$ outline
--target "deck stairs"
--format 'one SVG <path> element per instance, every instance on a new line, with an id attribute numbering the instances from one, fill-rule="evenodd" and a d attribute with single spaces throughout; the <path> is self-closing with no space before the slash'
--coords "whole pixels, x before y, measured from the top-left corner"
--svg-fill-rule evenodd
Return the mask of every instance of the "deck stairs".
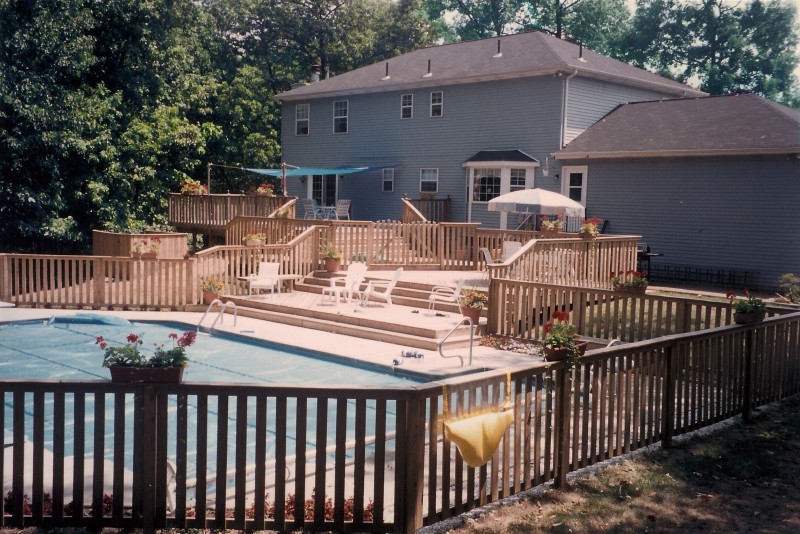
<path id="1" fill-rule="evenodd" d="M 254 299 L 230 296 L 224 300 L 235 303 L 240 316 L 255 318 L 306 328 L 395 344 L 404 347 L 437 351 L 439 342 L 449 333 L 450 327 L 439 328 L 405 324 L 400 320 L 389 321 L 371 316 L 369 307 L 360 309 L 358 313 L 339 314 L 333 307 L 322 307 L 311 305 L 288 306 L 271 299 Z M 416 310 L 421 314 L 428 314 L 428 298 L 432 285 L 400 281 L 393 291 L 393 309 L 397 310 L 401 317 L 406 313 L 411 314 Z M 321 296 L 323 288 L 329 286 L 330 274 L 320 271 L 297 283 L 293 294 L 307 302 L 317 302 Z M 458 328 L 445 342 L 443 349 L 469 347 L 469 327 L 465 325 Z M 438 303 L 436 312 L 456 316 L 460 315 L 457 306 Z M 340 304 L 350 312 L 360 308 L 356 304 Z M 482 331 L 482 324 L 475 337 Z"/>

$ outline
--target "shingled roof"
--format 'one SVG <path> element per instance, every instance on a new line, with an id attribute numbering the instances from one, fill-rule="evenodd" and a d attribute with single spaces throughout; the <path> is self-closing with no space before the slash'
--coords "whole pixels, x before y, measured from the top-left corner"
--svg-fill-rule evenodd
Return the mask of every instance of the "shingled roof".
<path id="1" fill-rule="evenodd" d="M 311 83 L 274 96 L 273 99 L 284 101 L 446 85 L 492 80 L 550 75 L 560 72 L 650 89 L 677 96 L 703 96 L 705 93 L 623 62 L 607 57 L 541 32 L 535 31 L 474 41 L 469 41 L 424 48 L 326 79 Z"/>
<path id="2" fill-rule="evenodd" d="M 800 112 L 752 94 L 631 103 L 621 105 L 577 137 L 564 149 L 555 153 L 557 159 L 645 157 L 800 153 Z"/>

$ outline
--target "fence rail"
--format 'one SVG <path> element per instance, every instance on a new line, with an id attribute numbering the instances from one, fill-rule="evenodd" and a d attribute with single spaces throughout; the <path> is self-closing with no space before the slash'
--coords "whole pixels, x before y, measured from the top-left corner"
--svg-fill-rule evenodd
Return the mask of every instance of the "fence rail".
<path id="1" fill-rule="evenodd" d="M 0 381 L 2 444 L 10 459 L 0 465 L 2 479 L 11 486 L 11 498 L 0 505 L 0 525 L 15 527 L 31 525 L 100 527 L 286 529 L 387 532 L 407 532 L 550 480 L 563 488 L 567 472 L 611 458 L 660 440 L 668 446 L 674 437 L 738 414 L 748 417 L 753 407 L 800 393 L 800 313 L 793 313 L 752 325 L 719 327 L 589 351 L 572 370 L 562 362 L 514 370 L 510 375 L 513 422 L 488 464 L 471 469 L 442 431 L 444 394 L 450 407 L 448 418 L 464 416 L 501 403 L 506 393 L 505 371 L 494 371 L 406 388 L 321 387 L 201 384 L 155 385 L 46 381 Z M 167 481 L 167 456 L 175 459 L 174 492 Z M 293 516 L 293 510 L 307 510 L 308 520 Z M 85 458 L 89 463 L 68 461 L 68 457 Z"/>
<path id="2" fill-rule="evenodd" d="M 135 243 L 143 240 L 150 241 L 157 237 L 159 241 L 159 257 L 163 259 L 183 259 L 188 252 L 187 233 L 163 233 L 151 232 L 140 234 L 117 233 L 93 230 L 92 235 L 92 256 L 130 256 Z"/>
<path id="3" fill-rule="evenodd" d="M 224 194 L 202 195 L 185 195 L 171 193 L 168 198 L 168 223 L 180 230 L 199 233 L 222 234 L 228 222 L 239 216 L 267 217 L 277 209 L 288 202 L 292 197 L 276 196 Z"/>

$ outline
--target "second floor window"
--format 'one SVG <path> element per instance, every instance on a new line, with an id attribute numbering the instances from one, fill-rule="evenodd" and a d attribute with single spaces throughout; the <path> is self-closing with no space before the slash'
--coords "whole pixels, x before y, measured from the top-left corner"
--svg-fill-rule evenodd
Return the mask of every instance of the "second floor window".
<path id="1" fill-rule="evenodd" d="M 401 96 L 401 119 L 411 119 L 413 116 L 413 94 L 405 94 Z"/>
<path id="2" fill-rule="evenodd" d="M 383 186 L 383 192 L 393 192 L 394 178 L 394 169 L 383 169 L 382 174 L 383 174 L 382 178 Z"/>
<path id="3" fill-rule="evenodd" d="M 438 168 L 424 168 L 420 170 L 420 192 L 425 193 L 434 193 L 438 192 Z"/>
<path id="4" fill-rule="evenodd" d="M 341 101 L 334 101 L 333 106 L 333 133 L 348 133 L 348 100 L 343 100 Z"/>
<path id="5" fill-rule="evenodd" d="M 310 104 L 298 104 L 296 107 L 296 135 L 301 136 L 309 135 L 310 125 Z"/>
<path id="6" fill-rule="evenodd" d="M 431 98 L 430 117 L 439 117 L 443 115 L 443 92 L 441 91 L 431 92 Z"/>

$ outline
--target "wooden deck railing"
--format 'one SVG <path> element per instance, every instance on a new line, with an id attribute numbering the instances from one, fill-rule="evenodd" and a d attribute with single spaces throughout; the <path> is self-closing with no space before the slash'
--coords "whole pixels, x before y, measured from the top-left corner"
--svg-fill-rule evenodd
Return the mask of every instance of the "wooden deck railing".
<path id="1" fill-rule="evenodd" d="M 729 302 L 649 294 L 637 295 L 608 290 L 536 283 L 505 279 L 491 279 L 489 293 L 490 305 L 487 328 L 491 332 L 526 339 L 538 339 L 543 337 L 542 328 L 556 310 L 572 312 L 570 318 L 579 335 L 606 340 L 617 339 L 624 342 L 632 342 L 702 330 L 732 324 L 733 318 Z M 769 306 L 766 315 L 773 316 L 791 313 L 793 309 Z"/>
<path id="2" fill-rule="evenodd" d="M 611 288 L 612 273 L 636 270 L 638 236 L 601 236 L 595 239 L 589 240 L 571 238 L 563 239 L 538 239 L 529 241 L 511 258 L 502 264 L 489 266 L 490 278 L 502 278 L 563 285 L 567 284 L 584 287 Z"/>
<path id="3" fill-rule="evenodd" d="M 409 198 L 401 198 L 402 208 L 402 216 L 401 220 L 403 223 L 426 222 L 429 220 L 415 207 Z"/>
<path id="4" fill-rule="evenodd" d="M 92 235 L 92 256 L 130 256 L 134 243 L 143 240 L 151 241 L 154 237 L 159 239 L 159 259 L 183 259 L 188 252 L 187 233 L 159 233 L 155 232 L 140 234 L 118 233 L 93 230 Z"/>
<path id="5" fill-rule="evenodd" d="M 255 195 L 218 194 L 208 195 L 185 195 L 171 193 L 168 200 L 168 223 L 182 231 L 202 233 L 208 233 L 216 235 L 222 234 L 227 223 L 236 217 L 241 216 L 266 217 L 279 207 L 287 203 L 292 197 Z"/>
<path id="6" fill-rule="evenodd" d="M 449 197 L 445 199 L 404 199 L 410 204 L 423 216 L 425 220 L 437 222 L 450 222 L 451 218 L 451 208 L 452 202 Z"/>
<path id="7" fill-rule="evenodd" d="M 444 384 L 452 417 L 499 405 L 505 397 L 506 372 L 496 371 L 404 388 L 361 388 L 334 386 L 229 385 L 192 383 L 182 385 L 0 380 L 0 425 L 13 436 L 10 444 L 3 433 L 0 443 L 12 459 L 0 465 L 0 477 L 13 485 L 9 501 L 0 501 L 0 526 L 71 526 L 133 528 L 190 528 L 413 532 L 418 528 L 551 480 L 563 489 L 568 472 L 609 459 L 661 440 L 668 447 L 674 437 L 741 413 L 748 418 L 754 407 L 800 393 L 800 312 L 745 326 L 726 326 L 589 351 L 572 370 L 562 362 L 534 364 L 511 372 L 511 399 L 514 421 L 491 460 L 481 468 L 468 468 L 455 446 L 442 434 Z M 94 471 L 87 488 L 83 486 L 85 463 L 76 462 L 66 469 L 68 453 L 91 462 Z M 290 517 L 289 509 L 301 510 L 310 498 L 311 520 Z M 168 483 L 168 456 L 175 460 L 174 494 Z M 45 440 L 52 442 L 52 454 L 45 455 Z M 326 518 L 326 499 L 331 499 L 332 513 Z M 353 510 L 352 520 L 345 520 L 348 508 Z M 126 488 L 126 470 L 132 486 Z M 104 460 L 114 466 L 105 471 Z M 171 495 L 175 509 L 168 510 Z"/>
<path id="8" fill-rule="evenodd" d="M 195 275 L 194 260 L 179 259 L 137 260 L 127 257 L 65 256 L 6 254 L 0 256 L 0 300 L 20 305 L 38 305 L 72 307 L 91 307 L 95 308 L 117 306 L 158 307 L 176 307 L 194 303 L 199 296 Z"/>
<path id="9" fill-rule="evenodd" d="M 241 245 L 246 234 L 256 232 L 264 233 L 267 237 L 266 243 L 274 245 L 287 243 L 312 226 L 328 225 L 330 221 L 308 220 L 289 218 L 274 218 L 238 216 L 225 225 L 225 243 L 229 245 Z"/>

